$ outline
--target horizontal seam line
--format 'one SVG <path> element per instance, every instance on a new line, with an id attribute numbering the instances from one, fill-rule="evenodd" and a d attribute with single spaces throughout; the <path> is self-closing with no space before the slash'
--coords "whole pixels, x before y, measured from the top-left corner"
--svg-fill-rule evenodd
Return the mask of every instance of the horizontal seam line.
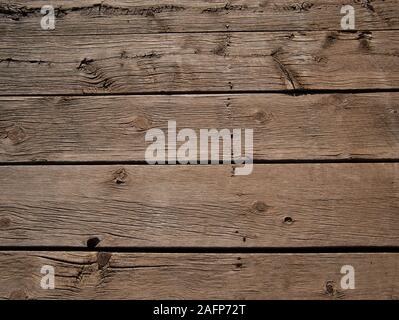
<path id="1" fill-rule="evenodd" d="M 177 167 L 185 167 L 192 166 L 190 167 L 203 166 L 224 166 L 235 165 L 235 163 L 225 163 L 221 162 L 218 164 L 193 164 L 189 165 L 183 164 L 149 164 L 145 161 L 137 160 L 138 161 L 127 160 L 117 161 L 119 160 L 101 161 L 92 161 L 37 161 L 3 162 L 5 161 L 0 162 L 0 167 L 5 166 L 74 166 L 78 165 L 87 166 L 122 165 L 150 166 Z M 394 159 L 389 158 L 383 159 L 366 159 L 357 158 L 355 159 L 293 159 L 271 160 L 253 160 L 253 164 L 330 164 L 348 164 L 355 163 L 353 164 L 370 163 L 399 163 L 399 159 L 394 158 Z"/>
<path id="2" fill-rule="evenodd" d="M 74 252 L 103 252 L 126 253 L 180 253 L 184 254 L 195 253 L 233 253 L 248 253 L 271 254 L 290 254 L 333 253 L 337 254 L 344 253 L 399 253 L 399 247 L 395 246 L 378 247 L 360 246 L 338 247 L 305 247 L 301 248 L 297 247 L 277 247 L 273 248 L 267 247 L 254 247 L 250 248 L 232 247 L 150 247 L 98 247 L 94 248 L 80 247 L 44 246 L 6 246 L 4 247 L 0 247 L 0 253 L 13 251 L 17 252 L 26 251 L 34 251 L 43 252 L 47 251 L 60 252 Z"/>
<path id="3" fill-rule="evenodd" d="M 305 89 L 283 90 L 236 90 L 228 91 L 230 90 L 215 91 L 209 90 L 205 91 L 160 91 L 138 92 L 102 93 L 86 93 L 82 94 L 72 93 L 59 93 L 37 94 L 0 94 L 0 97 L 65 97 L 63 96 L 72 97 L 93 97 L 100 96 L 98 97 L 111 96 L 144 96 L 181 95 L 216 95 L 220 94 L 227 95 L 250 94 L 283 94 L 295 96 L 325 94 L 335 94 L 340 93 L 344 94 L 381 93 L 399 92 L 399 87 L 397 88 L 351 89 Z"/>

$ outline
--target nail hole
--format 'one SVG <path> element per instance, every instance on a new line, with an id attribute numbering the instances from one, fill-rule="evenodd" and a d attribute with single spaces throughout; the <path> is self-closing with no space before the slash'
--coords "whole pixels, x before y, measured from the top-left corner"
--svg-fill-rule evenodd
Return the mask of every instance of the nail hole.
<path id="1" fill-rule="evenodd" d="M 87 247 L 92 249 L 93 248 L 94 248 L 99 244 L 101 240 L 97 237 L 92 237 L 87 240 Z"/>
<path id="2" fill-rule="evenodd" d="M 290 217 L 285 217 L 284 219 L 284 223 L 288 225 L 289 225 L 293 224 L 294 220 Z"/>

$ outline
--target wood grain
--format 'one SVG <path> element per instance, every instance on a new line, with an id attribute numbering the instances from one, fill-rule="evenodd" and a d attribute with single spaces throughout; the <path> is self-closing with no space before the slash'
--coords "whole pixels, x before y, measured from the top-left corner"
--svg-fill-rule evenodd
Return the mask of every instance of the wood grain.
<path id="1" fill-rule="evenodd" d="M 249 128 L 254 129 L 254 160 L 330 159 L 397 159 L 399 154 L 399 93 L 378 93 L 372 94 L 348 94 L 292 96 L 273 94 L 152 96 L 72 97 L 0 97 L 0 162 L 45 161 L 144 161 L 146 148 L 151 144 L 144 140 L 147 130 L 160 127 L 166 134 L 169 119 L 176 121 L 178 129 L 191 128 L 199 134 L 200 128 L 215 128 L 220 129 Z"/>
<path id="2" fill-rule="evenodd" d="M 2 0 L 0 8 L 0 299 L 394 299 L 399 300 L 399 253 L 383 253 L 399 246 L 399 164 L 392 160 L 399 160 L 399 8 L 396 0 L 315 0 L 295 2 L 288 0 L 123 0 L 51 1 L 56 10 L 56 30 L 46 31 L 40 28 L 42 0 L 13 1 Z M 256 165 L 251 176 L 234 176 L 235 165 L 161 166 L 141 165 L 148 145 L 144 137 L 149 128 L 166 129 L 168 120 L 177 121 L 178 129 L 254 129 L 254 160 L 282 162 Z M 355 6 L 356 32 L 341 31 L 341 7 L 348 4 Z M 343 290 L 340 285 L 342 265 L 353 265 L 356 276 L 356 290 Z M 43 290 L 40 286 L 42 265 L 55 266 L 56 290 Z M 381 253 L 319 253 L 355 250 L 360 247 L 375 249 Z M 367 159 L 370 163 L 315 163 L 324 160 L 346 160 Z M 264 253 L 269 252 L 304 252 L 303 247 L 314 253 Z"/>
<path id="3" fill-rule="evenodd" d="M 399 89 L 399 34 L 395 31 L 375 31 L 371 33 L 307 32 L 277 32 L 185 34 L 107 35 L 97 36 L 74 35 L 37 39 L 33 37 L 3 37 L 0 46 L 0 95 L 113 93 L 172 92 L 206 91 L 211 92 L 325 89 L 335 90 L 344 89 Z"/>
<path id="4" fill-rule="evenodd" d="M 217 0 L 210 1 L 204 0 L 132 0 L 128 1 L 110 0 L 104 1 L 92 0 L 64 1 L 54 0 L 50 3 L 55 7 L 56 17 L 56 29 L 50 32 L 42 30 L 40 25 L 41 15 L 40 10 L 43 5 L 49 5 L 48 1 L 17 1 L 3 0 L 0 6 L 0 29 L 5 36 L 25 35 L 49 37 L 55 35 L 96 34 L 116 34 L 185 32 L 241 31 L 326 30 L 341 30 L 340 21 L 344 15 L 340 13 L 342 6 L 350 4 L 354 7 L 356 15 L 356 30 L 368 30 L 399 29 L 399 9 L 395 0 L 366 1 L 324 0 L 301 1 L 279 0 L 264 1 L 258 0 L 233 1 Z"/>
<path id="5" fill-rule="evenodd" d="M 399 238 L 399 164 L 288 164 L 256 165 L 251 176 L 232 176 L 232 166 L 148 166 L 0 166 L 0 228 L 1 246 L 55 246 L 144 247 L 276 247 L 373 246 L 397 246 Z"/>
<path id="6" fill-rule="evenodd" d="M 0 252 L 0 299 L 242 299 L 366 299 L 399 299 L 399 254 L 237 254 L 206 254 L 100 253 L 54 252 L 30 252 Z M 40 286 L 41 277 L 40 270 L 43 265 L 52 265 L 55 269 L 55 290 L 43 290 Z M 355 270 L 355 290 L 343 290 L 340 283 L 343 276 L 340 272 L 343 265 L 352 265 Z"/>

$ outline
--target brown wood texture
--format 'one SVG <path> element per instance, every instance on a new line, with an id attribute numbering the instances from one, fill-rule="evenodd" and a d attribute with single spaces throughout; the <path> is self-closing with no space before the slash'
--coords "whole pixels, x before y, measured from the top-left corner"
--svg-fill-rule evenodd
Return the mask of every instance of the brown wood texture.
<path id="1" fill-rule="evenodd" d="M 114 35 L 91 36 L 79 35 L 39 38 L 19 36 L 3 38 L 0 45 L 0 95 L 47 94 L 174 92 L 204 91 L 209 92 L 231 92 L 242 91 L 328 89 L 332 90 L 349 89 L 399 89 L 399 36 L 397 31 L 375 31 L 371 33 L 315 32 L 241 32 L 237 33 Z"/>
<path id="2" fill-rule="evenodd" d="M 69 246 L 84 247 L 100 240 L 99 247 L 306 247 L 341 246 L 396 246 L 399 239 L 399 179 L 398 164 L 285 164 L 255 165 L 253 173 L 248 176 L 232 176 L 232 166 L 139 166 L 0 166 L 0 234 L 2 246 Z"/>
<path id="3" fill-rule="evenodd" d="M 52 1 L 56 16 L 56 30 L 41 30 L 41 7 L 50 3 L 40 0 L 15 1 L 1 0 L 0 5 L 0 299 L 399 299 L 399 8 L 397 0 L 244 0 L 122 0 Z M 144 164 L 146 147 L 145 135 L 152 127 L 166 130 L 169 119 L 177 122 L 178 129 L 254 129 L 254 169 L 249 176 L 235 176 L 236 165 L 168 165 L 152 166 Z M 350 4 L 355 8 L 355 31 L 341 31 L 341 6 Z M 343 290 L 340 285 L 342 265 L 351 265 L 355 268 L 356 290 Z M 56 285 L 54 291 L 40 288 L 42 265 L 55 266 Z"/>
<path id="4" fill-rule="evenodd" d="M 254 160 L 327 159 L 397 159 L 399 154 L 399 93 L 376 93 L 372 94 L 351 94 L 309 95 L 296 97 L 274 94 L 151 96 L 73 97 L 0 97 L 0 162 L 59 161 L 144 161 L 146 148 L 152 143 L 144 141 L 148 129 L 159 128 L 167 132 L 168 120 L 176 120 L 178 129 L 191 128 L 199 134 L 199 129 L 220 128 L 247 128 L 254 129 Z"/>
<path id="5" fill-rule="evenodd" d="M 50 3 L 55 7 L 56 17 L 56 29 L 48 34 L 55 35 L 88 34 L 113 34 L 187 32 L 238 31 L 321 30 L 340 30 L 340 20 L 344 15 L 340 13 L 342 6 L 350 4 L 355 8 L 356 16 L 356 30 L 374 30 L 399 29 L 399 10 L 396 0 L 353 1 L 343 0 L 317 0 L 307 1 L 275 0 L 245 0 L 239 1 L 209 0 L 138 0 L 122 1 L 112 0 L 102 1 L 94 0 L 64 1 L 54 0 Z M 40 23 L 41 16 L 40 11 L 41 6 L 51 4 L 47 1 L 17 1 L 3 0 L 0 6 L 0 28 L 6 36 L 14 36 L 17 29 L 18 34 L 37 36 L 47 35 L 41 30 Z"/>
<path id="6" fill-rule="evenodd" d="M 0 278 L 4 278 L 0 291 L 0 299 L 163 299 L 331 299 L 399 299 L 399 254 L 218 254 L 190 254 L 106 253 L 46 252 L 20 252 L 0 253 Z M 55 290 L 43 290 L 40 286 L 41 277 L 40 270 L 43 265 L 52 265 L 55 269 Z M 340 284 L 342 276 L 341 267 L 349 264 L 355 268 L 356 290 L 342 290 Z"/>

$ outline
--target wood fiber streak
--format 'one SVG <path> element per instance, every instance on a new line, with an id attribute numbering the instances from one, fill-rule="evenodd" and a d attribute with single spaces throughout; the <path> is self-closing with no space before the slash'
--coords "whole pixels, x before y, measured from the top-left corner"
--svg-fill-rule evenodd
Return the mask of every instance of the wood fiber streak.
<path id="1" fill-rule="evenodd" d="M 114 35 L 89 36 L 81 35 L 53 37 L 38 39 L 31 37 L 3 37 L 0 46 L 0 95 L 50 94 L 60 94 L 168 92 L 220 92 L 323 89 L 335 90 L 370 89 L 399 89 L 399 34 L 395 31 L 381 31 L 348 33 L 319 31 L 315 32 L 271 32 L 237 33 Z"/>

